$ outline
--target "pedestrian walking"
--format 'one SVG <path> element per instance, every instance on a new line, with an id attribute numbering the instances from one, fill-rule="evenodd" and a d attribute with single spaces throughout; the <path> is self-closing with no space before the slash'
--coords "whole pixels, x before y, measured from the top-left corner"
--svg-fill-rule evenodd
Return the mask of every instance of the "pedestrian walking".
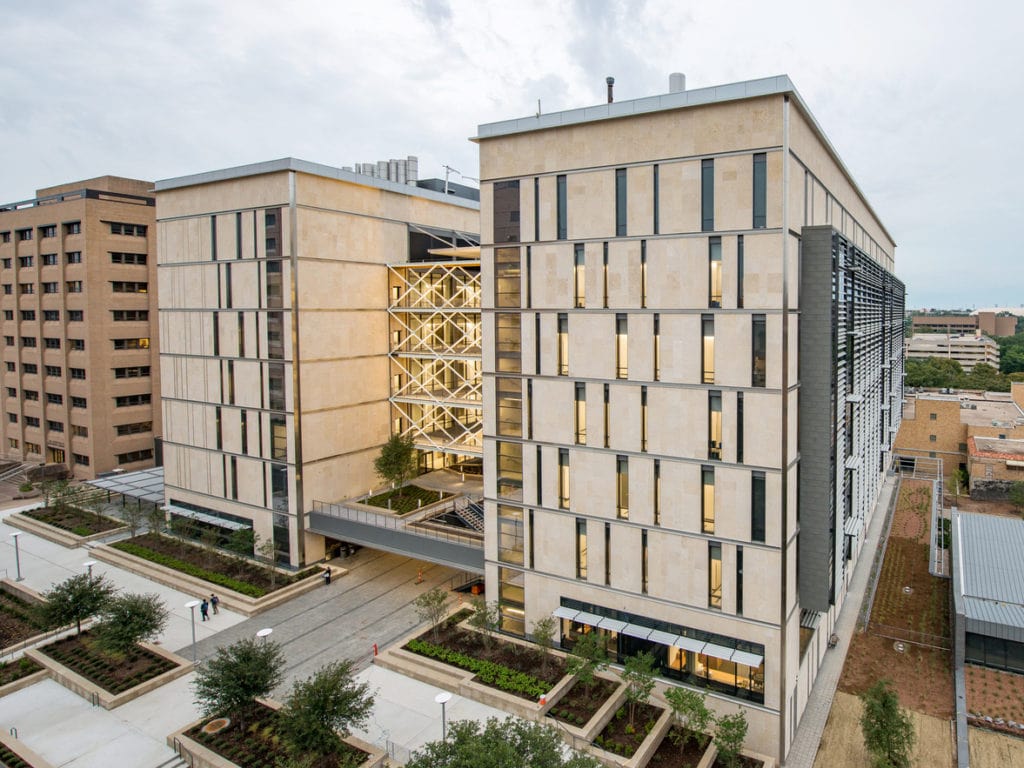
<path id="1" fill-rule="evenodd" d="M 208 621 L 209 602 L 204 598 L 200 606 L 201 615 L 202 621 Z"/>
<path id="2" fill-rule="evenodd" d="M 211 593 L 209 601 L 213 611 L 213 614 L 216 615 L 219 613 L 219 598 L 215 594 Z"/>
<path id="3" fill-rule="evenodd" d="M 324 578 L 325 585 L 330 585 L 331 581 L 331 568 L 327 567 L 322 575 L 323 580 Z"/>

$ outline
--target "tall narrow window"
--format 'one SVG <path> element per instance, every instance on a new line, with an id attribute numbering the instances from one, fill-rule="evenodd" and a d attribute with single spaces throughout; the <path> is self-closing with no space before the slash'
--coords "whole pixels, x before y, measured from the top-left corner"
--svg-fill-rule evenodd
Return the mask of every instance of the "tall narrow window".
<path id="1" fill-rule="evenodd" d="M 712 460 L 721 460 L 722 456 L 722 396 L 720 391 L 711 390 L 708 394 L 708 458 Z"/>
<path id="2" fill-rule="evenodd" d="M 754 153 L 753 158 L 753 228 L 766 228 L 766 194 L 767 188 L 766 153 Z"/>
<path id="3" fill-rule="evenodd" d="M 709 308 L 719 308 L 722 304 L 722 260 L 721 237 L 713 237 L 709 239 Z"/>
<path id="4" fill-rule="evenodd" d="M 739 235 L 737 239 L 737 308 L 744 308 L 744 235 Z"/>
<path id="5" fill-rule="evenodd" d="M 641 386 L 641 451 L 647 452 L 648 447 L 648 391 L 646 386 Z"/>
<path id="6" fill-rule="evenodd" d="M 609 247 L 607 242 L 603 242 L 602 270 L 602 279 L 603 307 L 608 309 L 609 303 L 608 301 L 609 297 L 608 283 L 609 271 Z"/>
<path id="7" fill-rule="evenodd" d="M 567 196 L 566 175 L 558 175 L 556 179 L 556 204 L 557 208 L 556 212 L 557 232 L 556 236 L 558 240 L 563 240 L 567 238 Z"/>
<path id="8" fill-rule="evenodd" d="M 568 449 L 560 448 L 558 455 L 558 499 L 559 507 L 563 509 L 568 509 L 570 505 L 570 466 L 569 453 Z"/>
<path id="9" fill-rule="evenodd" d="M 518 313 L 498 312 L 495 316 L 495 365 L 498 372 L 518 373 L 521 371 L 521 317 Z"/>
<path id="10" fill-rule="evenodd" d="M 736 418 L 736 459 L 737 463 L 743 463 L 744 457 L 744 392 L 737 393 Z"/>
<path id="11" fill-rule="evenodd" d="M 533 379 L 526 379 L 525 412 L 525 421 L 527 433 L 527 439 L 533 439 L 533 410 L 532 406 L 533 400 Z"/>
<path id="12" fill-rule="evenodd" d="M 574 306 L 577 308 L 585 308 L 585 247 L 581 242 L 574 245 Z"/>
<path id="13" fill-rule="evenodd" d="M 523 413 L 522 380 L 518 378 L 499 376 L 495 378 L 496 418 L 496 435 L 517 437 L 522 436 L 522 420 Z"/>
<path id="14" fill-rule="evenodd" d="M 627 172 L 625 168 L 621 168 L 615 171 L 616 216 L 616 236 L 626 236 L 627 232 Z"/>
<path id="15" fill-rule="evenodd" d="M 533 241 L 540 241 L 539 223 L 540 221 L 540 198 L 539 177 L 534 177 L 533 183 L 534 201 L 534 222 Z"/>
<path id="16" fill-rule="evenodd" d="M 660 227 L 659 214 L 659 165 L 654 163 L 653 170 L 653 234 L 659 234 Z"/>
<path id="17" fill-rule="evenodd" d="M 586 444 L 586 385 L 578 381 L 575 385 L 575 440 L 577 444 Z"/>
<path id="18" fill-rule="evenodd" d="M 706 314 L 701 316 L 702 330 L 702 345 L 701 349 L 702 369 L 702 383 L 714 383 L 715 377 L 715 371 L 714 356 L 715 348 L 714 315 Z"/>
<path id="19" fill-rule="evenodd" d="M 714 159 L 703 159 L 701 165 L 701 200 L 702 222 L 702 231 L 714 231 Z"/>
<path id="20" fill-rule="evenodd" d="M 576 578 L 585 580 L 587 577 L 587 521 L 578 517 L 576 520 Z"/>
<path id="21" fill-rule="evenodd" d="M 534 567 L 534 512 L 531 508 L 528 513 L 527 545 L 528 549 L 528 559 L 529 557 L 528 567 L 532 569 Z"/>
<path id="22" fill-rule="evenodd" d="M 523 565 L 523 509 L 506 505 L 498 505 L 497 511 L 498 535 L 498 560 L 502 562 Z"/>
<path id="23" fill-rule="evenodd" d="M 644 595 L 648 593 L 649 570 L 648 545 L 648 534 L 647 530 L 643 530 L 641 536 L 641 590 Z"/>
<path id="24" fill-rule="evenodd" d="M 519 180 L 509 181 L 495 182 L 493 186 L 493 235 L 495 243 L 520 242 L 520 201 Z"/>
<path id="25" fill-rule="evenodd" d="M 532 246 L 526 246 L 525 251 L 525 268 L 523 277 L 525 278 L 525 307 L 528 308 L 532 307 Z"/>
<path id="26" fill-rule="evenodd" d="M 765 542 L 765 474 L 761 472 L 753 472 L 751 479 L 751 540 L 757 542 Z"/>
<path id="27" fill-rule="evenodd" d="M 766 387 L 766 319 L 764 314 L 754 314 L 752 318 L 752 387 Z"/>
<path id="28" fill-rule="evenodd" d="M 660 313 L 655 313 L 653 317 L 653 377 L 656 382 L 660 380 L 661 347 L 660 340 Z"/>
<path id="29" fill-rule="evenodd" d="M 741 616 L 743 612 L 743 550 L 742 546 L 738 546 L 736 552 L 736 613 Z"/>
<path id="30" fill-rule="evenodd" d="M 569 369 L 569 349 L 568 326 L 568 315 L 564 313 L 560 313 L 557 318 L 558 328 L 558 374 L 563 376 L 568 375 Z"/>
<path id="31" fill-rule="evenodd" d="M 655 459 L 653 463 L 654 480 L 653 495 L 653 515 L 654 525 L 660 525 L 661 521 L 661 465 L 660 460 Z"/>
<path id="32" fill-rule="evenodd" d="M 543 506 L 543 479 L 544 475 L 543 468 L 543 447 L 537 444 L 536 449 L 536 468 L 535 472 L 536 484 L 534 497 L 535 503 L 539 506 Z"/>
<path id="33" fill-rule="evenodd" d="M 604 581 L 605 585 L 610 585 L 611 567 L 611 528 L 609 523 L 605 523 L 604 528 L 604 543 L 605 547 L 604 554 Z"/>
<path id="34" fill-rule="evenodd" d="M 702 495 L 701 499 L 702 517 L 702 532 L 707 533 L 714 533 L 715 527 L 715 485 L 714 468 L 709 466 L 705 466 L 701 468 L 702 482 Z"/>
<path id="35" fill-rule="evenodd" d="M 497 455 L 497 476 L 496 480 L 498 497 L 523 502 L 523 467 L 522 444 L 500 441 L 496 443 Z"/>
<path id="36" fill-rule="evenodd" d="M 709 570 L 708 595 L 708 604 L 710 608 L 722 609 L 722 562 L 721 543 L 709 542 L 708 566 Z"/>
<path id="37" fill-rule="evenodd" d="M 616 461 L 616 500 L 617 516 L 621 519 L 628 519 L 629 515 L 629 478 L 628 457 L 622 456 L 617 456 Z"/>
<path id="38" fill-rule="evenodd" d="M 520 248 L 496 248 L 494 252 L 494 269 L 495 307 L 521 308 L 521 265 Z"/>
<path id="39" fill-rule="evenodd" d="M 616 377 L 620 379 L 624 379 L 628 377 L 628 350 L 627 346 L 628 338 L 628 327 L 627 316 L 624 314 L 616 314 Z"/>
<path id="40" fill-rule="evenodd" d="M 647 291 L 648 283 L 647 279 L 648 275 L 647 266 L 647 241 L 642 239 L 641 244 L 641 300 L 640 304 L 641 308 L 646 308 L 647 304 Z"/>
<path id="41" fill-rule="evenodd" d="M 603 411 L 604 433 L 604 448 L 610 447 L 610 388 L 609 384 L 604 384 L 603 393 Z"/>

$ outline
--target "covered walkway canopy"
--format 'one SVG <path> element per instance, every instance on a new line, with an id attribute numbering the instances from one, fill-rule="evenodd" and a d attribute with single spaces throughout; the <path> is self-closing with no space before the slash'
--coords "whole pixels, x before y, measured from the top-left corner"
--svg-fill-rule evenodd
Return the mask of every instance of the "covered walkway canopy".
<path id="1" fill-rule="evenodd" d="M 113 472 L 85 483 L 89 485 L 127 497 L 151 503 L 158 506 L 162 505 L 164 501 L 164 467 L 157 467 L 133 472 Z"/>

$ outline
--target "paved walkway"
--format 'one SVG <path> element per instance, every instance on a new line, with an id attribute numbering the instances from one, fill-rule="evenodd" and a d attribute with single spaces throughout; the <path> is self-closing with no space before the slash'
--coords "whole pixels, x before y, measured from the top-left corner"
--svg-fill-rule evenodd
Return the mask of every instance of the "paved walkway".
<path id="1" fill-rule="evenodd" d="M 868 530 L 866 540 L 851 580 L 846 599 L 840 612 L 834 630 L 840 639 L 837 647 L 826 652 L 794 740 L 784 764 L 785 768 L 812 768 L 832 704 L 864 598 L 876 551 L 880 544 L 880 538 L 884 529 L 890 503 L 897 484 L 897 476 L 887 476 L 877 501 L 874 516 Z"/>

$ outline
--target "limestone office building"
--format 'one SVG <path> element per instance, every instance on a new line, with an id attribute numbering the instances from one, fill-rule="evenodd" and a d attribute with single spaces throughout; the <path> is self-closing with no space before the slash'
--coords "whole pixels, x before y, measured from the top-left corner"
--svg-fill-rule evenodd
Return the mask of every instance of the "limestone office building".
<path id="1" fill-rule="evenodd" d="M 526 635 L 543 616 L 559 617 L 563 646 L 587 631 L 601 633 L 614 660 L 649 650 L 659 659 L 662 676 L 709 690 L 718 710 L 747 709 L 750 748 L 785 757 L 844 598 L 867 528 L 901 418 L 904 285 L 893 275 L 895 243 L 787 76 L 686 92 L 679 81 L 664 95 L 479 126 L 481 210 L 487 597 L 499 601 L 504 630 Z"/>

